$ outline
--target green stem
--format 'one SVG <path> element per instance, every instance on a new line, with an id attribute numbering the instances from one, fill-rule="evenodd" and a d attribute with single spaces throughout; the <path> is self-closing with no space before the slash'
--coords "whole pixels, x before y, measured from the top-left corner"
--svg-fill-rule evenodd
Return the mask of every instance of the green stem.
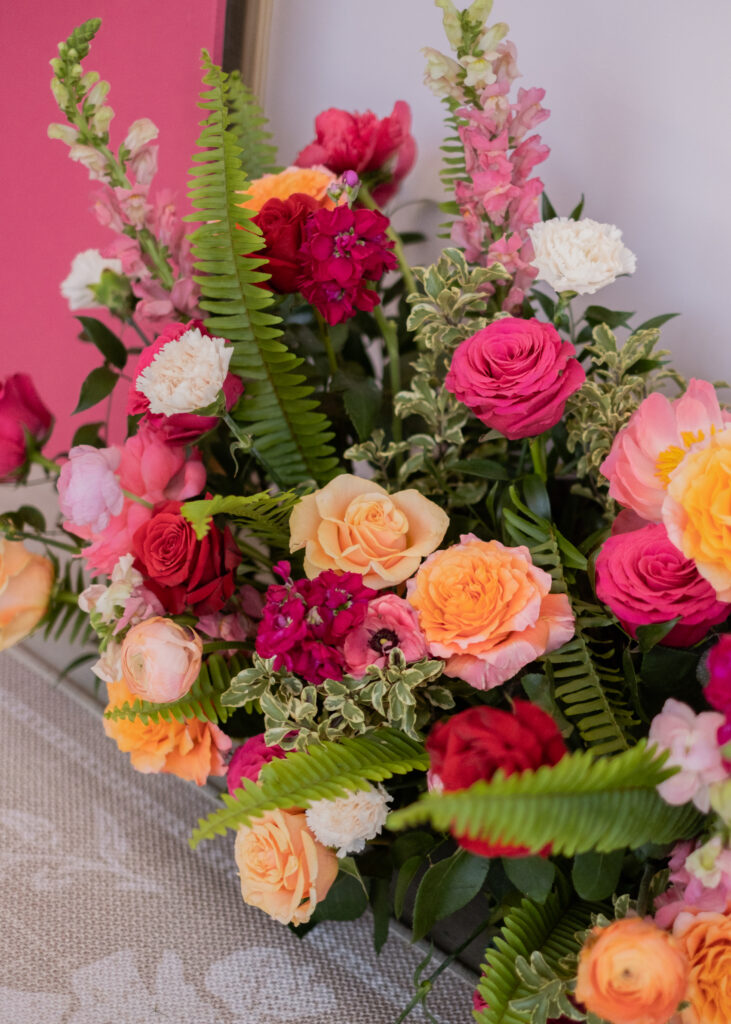
<path id="1" fill-rule="evenodd" d="M 53 599 L 55 603 L 59 603 L 78 606 L 78 595 L 72 592 L 66 591 L 62 591 L 54 595 Z"/>
<path id="2" fill-rule="evenodd" d="M 123 495 L 129 499 L 149 509 L 154 508 L 154 505 L 131 492 L 124 489 L 122 489 Z"/>
<path id="3" fill-rule="evenodd" d="M 38 464 L 45 468 L 49 472 L 57 474 L 60 472 L 61 467 L 54 461 L 45 457 L 37 450 L 30 451 L 30 461 Z"/>
<path id="4" fill-rule="evenodd" d="M 222 650 L 233 649 L 251 652 L 251 645 L 243 642 L 228 640 L 220 640 L 207 642 L 203 644 L 203 655 Z"/>
<path id="5" fill-rule="evenodd" d="M 152 262 L 157 275 L 164 288 L 168 291 L 172 290 L 174 283 L 174 277 L 171 269 L 156 239 L 148 229 L 144 228 L 137 232 L 137 239 L 142 249 Z"/>
<path id="6" fill-rule="evenodd" d="M 531 439 L 529 445 L 532 463 L 535 474 L 539 476 L 545 484 L 547 480 L 546 451 L 544 434 Z"/>
<path id="7" fill-rule="evenodd" d="M 125 319 L 125 323 L 132 327 L 141 339 L 145 346 L 150 346 L 151 342 L 144 333 L 131 315 Z"/>
<path id="8" fill-rule="evenodd" d="M 70 552 L 75 553 L 79 553 L 79 547 L 57 541 L 40 534 L 34 534 L 23 531 L 13 531 L 12 534 L 6 534 L 6 539 L 14 541 L 25 539 L 35 541 L 42 544 Z"/>
<path id="9" fill-rule="evenodd" d="M 389 359 L 389 375 L 394 406 L 394 410 L 392 422 L 392 428 L 394 441 L 399 442 L 402 438 L 402 423 L 395 411 L 395 397 L 401 389 L 400 363 L 397 330 L 394 322 L 386 318 L 380 303 L 373 309 L 373 316 L 383 336 Z"/>
<path id="10" fill-rule="evenodd" d="M 338 369 L 337 359 L 334 351 L 328 326 L 319 310 L 315 309 L 315 314 L 320 336 L 326 351 L 331 374 L 335 374 Z"/>
<path id="11" fill-rule="evenodd" d="M 405 294 L 408 295 L 417 291 L 416 283 L 409 264 L 404 253 L 403 244 L 399 235 L 390 224 L 385 233 L 394 244 L 394 250 L 404 282 Z M 371 195 L 367 187 L 361 183 L 358 194 L 358 198 L 367 208 L 381 212 L 380 208 Z"/>

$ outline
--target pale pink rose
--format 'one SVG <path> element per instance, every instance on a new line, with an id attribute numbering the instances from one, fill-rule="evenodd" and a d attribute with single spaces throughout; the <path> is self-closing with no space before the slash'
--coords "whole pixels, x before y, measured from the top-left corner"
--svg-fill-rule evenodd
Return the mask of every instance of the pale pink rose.
<path id="1" fill-rule="evenodd" d="M 610 482 L 609 495 L 623 505 L 632 509 L 645 519 L 654 522 L 661 521 L 663 504 L 671 475 L 691 448 L 696 444 L 708 441 L 714 432 L 723 429 L 724 419 L 713 384 L 703 380 L 691 379 L 686 394 L 673 401 L 658 392 L 651 393 L 633 414 L 628 423 L 616 436 L 609 454 L 602 464 L 601 471 Z"/>
<path id="2" fill-rule="evenodd" d="M 69 460 L 62 466 L 58 481 L 59 504 L 62 514 L 75 526 L 88 526 L 92 532 L 100 532 L 106 528 L 112 516 L 119 515 L 122 509 L 124 498 L 116 471 L 120 461 L 120 451 L 116 448 L 97 448 L 90 445 L 78 445 L 69 450 Z"/>
<path id="3" fill-rule="evenodd" d="M 710 807 L 709 786 L 726 778 L 727 773 L 723 765 L 721 753 L 717 740 L 718 729 L 724 722 L 724 716 L 716 712 L 702 712 L 698 715 L 687 705 L 671 698 L 667 700 L 661 713 L 652 720 L 649 735 L 649 744 L 656 744 L 660 751 L 670 751 L 666 766 L 680 768 L 679 772 L 657 786 L 659 794 L 670 805 L 679 805 L 691 801 L 706 814 Z"/>
<path id="4" fill-rule="evenodd" d="M 368 605 L 364 622 L 345 638 L 344 653 L 348 673 L 361 678 L 369 665 L 384 667 L 393 648 L 398 647 L 402 652 L 407 662 L 413 662 L 427 656 L 426 641 L 420 628 L 416 611 L 408 602 L 394 594 L 386 594 L 373 599 Z"/>
<path id="5" fill-rule="evenodd" d="M 193 629 L 178 624 L 168 618 L 154 617 L 139 623 L 131 628 L 122 642 L 121 657 L 122 675 L 131 692 L 142 699 L 157 703 L 168 703 L 178 700 L 188 693 L 200 673 L 203 645 L 201 639 Z"/>

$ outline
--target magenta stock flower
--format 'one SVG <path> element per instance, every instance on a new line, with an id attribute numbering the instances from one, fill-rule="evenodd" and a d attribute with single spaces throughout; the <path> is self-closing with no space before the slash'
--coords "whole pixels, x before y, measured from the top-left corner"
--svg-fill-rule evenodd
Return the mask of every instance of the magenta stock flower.
<path id="1" fill-rule="evenodd" d="M 669 751 L 666 767 L 678 767 L 680 771 L 657 786 L 660 796 L 670 805 L 679 805 L 691 801 L 706 814 L 710 807 L 709 785 L 724 780 L 727 776 L 717 739 L 718 728 L 724 723 L 723 715 L 716 712 L 702 712 L 698 715 L 687 705 L 672 698 L 667 700 L 662 710 L 652 721 L 649 733 L 649 743 L 657 745 L 659 751 Z"/>
<path id="2" fill-rule="evenodd" d="M 242 779 L 248 779 L 253 782 L 257 782 L 262 768 L 267 764 L 276 759 L 283 759 L 287 753 L 278 745 L 267 745 L 263 734 L 258 734 L 247 739 L 235 750 L 228 767 L 227 776 L 227 789 L 232 796 L 238 788 L 242 788 Z"/>
<path id="3" fill-rule="evenodd" d="M 121 512 L 124 500 L 121 486 L 116 472 L 120 461 L 120 450 L 116 448 L 97 448 L 90 445 L 79 445 L 69 450 L 69 459 L 62 467 L 58 481 L 59 505 L 62 513 L 70 523 L 76 526 L 88 526 L 91 531 L 98 533 L 106 528 L 112 516 L 117 516 Z"/>
<path id="4" fill-rule="evenodd" d="M 387 664 L 389 652 L 397 646 L 402 652 L 407 662 L 413 662 L 428 656 L 425 638 L 419 626 L 418 615 L 410 603 L 394 594 L 385 594 L 377 597 L 369 603 L 363 622 L 345 637 L 344 652 L 348 672 L 357 677 L 363 676 L 368 666 L 373 665 L 383 667 Z"/>
<path id="5" fill-rule="evenodd" d="M 724 713 L 727 717 L 731 717 L 731 634 L 723 634 L 709 653 L 706 665 L 709 676 L 709 680 L 704 690 L 704 695 L 711 706 Z"/>

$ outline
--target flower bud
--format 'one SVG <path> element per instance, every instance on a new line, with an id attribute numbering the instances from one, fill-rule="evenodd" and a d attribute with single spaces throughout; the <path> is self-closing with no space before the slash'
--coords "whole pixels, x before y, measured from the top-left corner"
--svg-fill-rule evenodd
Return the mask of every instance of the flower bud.
<path id="1" fill-rule="evenodd" d="M 114 110 L 109 106 L 101 106 L 94 114 L 91 120 L 94 129 L 99 135 L 103 135 L 108 131 L 109 125 L 114 116 Z"/>
<path id="2" fill-rule="evenodd" d="M 77 129 L 70 125 L 52 123 L 48 128 L 47 134 L 50 139 L 59 139 L 69 146 L 74 144 L 78 138 L 78 133 Z"/>
<path id="3" fill-rule="evenodd" d="M 57 103 L 62 109 L 67 107 L 69 103 L 69 94 L 67 89 L 57 78 L 53 78 L 50 83 L 51 90 Z"/>
<path id="4" fill-rule="evenodd" d="M 122 643 L 121 660 L 123 678 L 131 692 L 145 700 L 157 703 L 168 703 L 178 700 L 188 693 L 199 674 L 202 658 L 202 640 L 193 629 L 179 625 L 169 618 L 154 617 L 142 621 L 130 629 Z"/>
<path id="5" fill-rule="evenodd" d="M 81 80 L 80 86 L 83 91 L 87 91 L 93 87 L 98 82 L 100 77 L 99 72 L 95 71 L 88 71 Z"/>
<path id="6" fill-rule="evenodd" d="M 87 97 L 87 101 L 95 106 L 98 106 L 103 103 L 110 89 L 110 84 L 106 81 L 98 81 L 91 90 Z"/>

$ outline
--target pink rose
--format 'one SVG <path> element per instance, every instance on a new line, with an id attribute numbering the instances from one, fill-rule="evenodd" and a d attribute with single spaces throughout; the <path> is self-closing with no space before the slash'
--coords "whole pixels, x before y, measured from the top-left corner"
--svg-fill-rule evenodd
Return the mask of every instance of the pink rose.
<path id="1" fill-rule="evenodd" d="M 715 590 L 699 573 L 693 561 L 685 557 L 671 542 L 662 524 L 649 524 L 639 529 L 616 534 L 605 540 L 596 562 L 596 592 L 600 600 L 612 610 L 628 633 L 637 637 L 637 627 L 667 621 L 680 616 L 679 621 L 660 643 L 673 647 L 689 647 L 703 638 L 711 627 L 725 620 L 731 611 L 731 605 L 717 600 Z"/>
<path id="2" fill-rule="evenodd" d="M 716 712 L 702 712 L 698 715 L 687 705 L 672 698 L 667 700 L 661 712 L 652 721 L 649 733 L 649 744 L 656 744 L 659 750 L 670 752 L 665 767 L 679 767 L 679 771 L 658 786 L 658 793 L 670 805 L 679 805 L 692 801 L 703 813 L 708 813 L 710 806 L 709 785 L 725 779 L 727 774 L 723 766 L 721 753 L 717 740 L 717 731 L 724 721 L 724 716 Z"/>
<path id="3" fill-rule="evenodd" d="M 52 421 L 52 416 L 39 397 L 33 384 L 31 377 L 26 374 L 19 373 L 8 376 L 4 381 L 0 381 L 0 482 L 10 481 L 27 459 L 26 431 L 32 435 L 38 443 L 42 443 L 50 432 Z"/>
<path id="4" fill-rule="evenodd" d="M 178 700 L 188 693 L 198 676 L 201 666 L 203 645 L 200 638 L 194 630 L 163 617 L 154 617 L 145 620 L 132 627 L 122 641 L 121 656 L 122 675 L 131 692 L 142 699 L 156 703 L 170 703 Z"/>
<path id="5" fill-rule="evenodd" d="M 357 677 L 362 677 L 369 665 L 384 667 L 393 648 L 398 647 L 402 652 L 407 662 L 413 662 L 427 656 L 426 642 L 419 626 L 418 616 L 414 608 L 406 601 L 394 594 L 386 594 L 375 598 L 368 604 L 364 622 L 345 637 L 344 654 L 348 672 Z"/>
<path id="6" fill-rule="evenodd" d="M 585 372 L 576 358 L 573 344 L 562 341 L 554 326 L 534 319 L 507 317 L 494 322 L 461 343 L 454 354 L 444 385 L 487 425 L 512 440 L 536 436 L 554 426 L 562 416 L 567 398 L 581 387 L 585 379 Z"/>
<path id="7" fill-rule="evenodd" d="M 258 734 L 245 740 L 234 752 L 229 765 L 227 775 L 227 785 L 229 793 L 233 796 L 237 789 L 242 788 L 242 779 L 248 779 L 257 783 L 262 767 L 273 760 L 285 758 L 286 752 L 278 745 L 267 745 L 263 734 Z"/>
<path id="8" fill-rule="evenodd" d="M 102 532 L 107 526 L 111 517 L 119 515 L 122 509 L 124 497 L 116 472 L 120 461 L 120 450 L 116 448 L 98 448 L 88 445 L 78 445 L 69 450 L 69 460 L 62 467 L 58 481 L 59 505 L 62 514 L 73 524 L 79 526 L 87 525 L 92 532 Z"/>

